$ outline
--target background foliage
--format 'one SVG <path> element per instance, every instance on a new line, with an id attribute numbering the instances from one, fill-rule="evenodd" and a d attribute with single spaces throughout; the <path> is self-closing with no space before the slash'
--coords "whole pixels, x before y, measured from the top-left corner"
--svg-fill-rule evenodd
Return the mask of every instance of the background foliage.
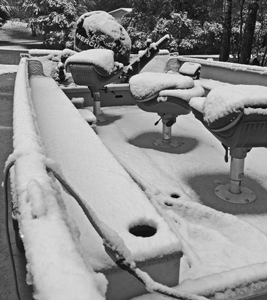
<path id="1" fill-rule="evenodd" d="M 0 0 L 0 26 L 1 26 L 9 19 L 10 19 L 12 7 L 7 1 L 8 0 Z"/>
<path id="2" fill-rule="evenodd" d="M 171 51 L 177 51 L 181 54 L 220 54 L 220 60 L 231 60 L 246 63 L 255 58 L 259 59 L 255 63 L 266 64 L 267 28 L 267 1 L 263 0 L 91 0 L 0 0 L 0 22 L 4 23 L 10 16 L 23 18 L 28 22 L 33 34 L 39 34 L 43 36 L 45 45 L 50 48 L 57 48 L 72 47 L 73 41 L 73 34 L 77 18 L 86 11 L 97 10 L 110 11 L 122 7 L 131 7 L 133 11 L 122 18 L 121 22 L 131 37 L 134 54 L 145 47 L 147 39 L 157 40 L 167 33 L 171 36 L 170 42 L 166 47 Z"/>

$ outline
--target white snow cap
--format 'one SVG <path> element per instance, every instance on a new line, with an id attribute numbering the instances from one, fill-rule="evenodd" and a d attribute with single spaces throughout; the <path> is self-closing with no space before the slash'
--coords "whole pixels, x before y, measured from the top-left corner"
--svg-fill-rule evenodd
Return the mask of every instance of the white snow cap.
<path id="1" fill-rule="evenodd" d="M 130 86 L 130 90 L 133 95 L 136 99 L 144 99 L 156 94 L 163 90 L 170 89 L 190 89 L 194 86 L 194 82 L 192 78 L 185 76 L 183 76 L 178 73 L 162 73 L 144 72 L 131 77 L 129 82 Z"/>
<path id="2" fill-rule="evenodd" d="M 196 63 L 186 62 L 180 67 L 179 72 L 184 75 L 194 75 L 198 70 L 199 68 L 200 70 L 201 66 L 199 63 Z"/>
<path id="3" fill-rule="evenodd" d="M 84 51 L 75 54 L 69 57 L 66 61 L 65 66 L 67 70 L 69 64 L 71 63 L 86 64 L 93 64 L 102 68 L 109 73 L 112 73 L 117 66 L 118 65 L 114 61 L 114 53 L 112 50 L 106 49 L 92 49 Z"/>
<path id="4" fill-rule="evenodd" d="M 267 107 L 267 87 L 254 85 L 229 85 L 225 86 L 221 85 L 223 86 L 218 86 L 212 89 L 208 95 L 203 105 L 203 110 L 204 118 L 206 122 L 210 123 L 231 113 L 241 109 L 242 111 L 245 107 L 254 106 L 260 106 Z M 192 98 L 189 104 L 194 107 L 196 103 L 194 103 L 200 99 L 196 99 Z"/>
<path id="5" fill-rule="evenodd" d="M 168 97 L 173 97 L 182 99 L 188 102 L 189 102 L 192 97 L 203 97 L 205 92 L 202 86 L 198 83 L 194 81 L 194 85 L 192 88 L 188 89 L 171 89 L 163 90 L 159 92 L 159 96 L 158 101 L 165 101 L 161 99 L 163 98 Z"/>

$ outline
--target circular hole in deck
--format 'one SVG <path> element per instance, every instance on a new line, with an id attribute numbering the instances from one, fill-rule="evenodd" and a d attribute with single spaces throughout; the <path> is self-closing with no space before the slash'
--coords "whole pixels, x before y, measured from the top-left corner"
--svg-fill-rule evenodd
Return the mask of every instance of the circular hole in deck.
<path id="1" fill-rule="evenodd" d="M 154 235 L 157 231 L 157 229 L 150 225 L 145 224 L 141 225 L 136 225 L 130 228 L 129 231 L 129 232 L 135 236 L 140 237 L 150 237 Z"/>
<path id="2" fill-rule="evenodd" d="M 178 194 L 174 193 L 173 192 L 170 196 L 173 198 L 177 198 L 176 199 L 180 198 L 180 196 Z"/>

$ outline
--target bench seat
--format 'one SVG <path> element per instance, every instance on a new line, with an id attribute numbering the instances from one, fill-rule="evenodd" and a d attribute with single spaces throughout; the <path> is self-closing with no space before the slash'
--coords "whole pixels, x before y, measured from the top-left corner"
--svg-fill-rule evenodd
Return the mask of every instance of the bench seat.
<path id="1" fill-rule="evenodd" d="M 66 178 L 83 199 L 93 209 L 97 216 L 101 220 L 110 228 L 117 233 L 131 253 L 131 257 L 156 280 L 170 286 L 178 285 L 179 276 L 179 262 L 181 255 L 181 243 L 163 219 L 157 212 L 144 193 L 104 145 L 95 132 L 83 119 L 73 105 L 52 78 L 34 74 L 29 80 L 32 99 L 40 134 L 48 157 L 56 163 Z M 144 287 L 133 277 L 118 268 L 105 253 L 101 240 L 92 228 L 89 222 L 73 199 L 62 190 L 62 195 L 69 214 L 75 220 L 80 232 L 80 242 L 83 249 L 86 262 L 93 266 L 94 270 L 104 272 L 110 282 L 107 294 L 107 299 L 126 299 L 146 292 Z M 145 237 L 149 230 L 151 234 Z M 87 247 L 94 243 L 94 247 Z M 124 289 L 124 285 L 130 288 Z"/>

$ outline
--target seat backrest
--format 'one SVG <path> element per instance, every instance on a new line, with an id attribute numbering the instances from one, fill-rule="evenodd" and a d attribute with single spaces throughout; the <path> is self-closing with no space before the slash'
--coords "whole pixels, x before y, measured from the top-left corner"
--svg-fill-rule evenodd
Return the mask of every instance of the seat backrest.
<path id="1" fill-rule="evenodd" d="M 180 68 L 179 69 L 179 73 L 186 76 L 189 76 L 195 79 L 199 79 L 200 75 L 201 67 L 201 65 L 197 63 L 188 62 L 184 62 Z"/>
<path id="2" fill-rule="evenodd" d="M 93 91 L 99 91 L 99 89 L 109 83 L 116 81 L 119 77 L 123 69 L 123 64 L 114 61 L 114 55 L 113 51 L 106 49 L 92 49 L 77 53 L 71 56 L 66 60 L 65 65 L 66 70 L 70 70 L 72 74 L 75 84 L 80 85 L 85 85 L 89 87 Z"/>

